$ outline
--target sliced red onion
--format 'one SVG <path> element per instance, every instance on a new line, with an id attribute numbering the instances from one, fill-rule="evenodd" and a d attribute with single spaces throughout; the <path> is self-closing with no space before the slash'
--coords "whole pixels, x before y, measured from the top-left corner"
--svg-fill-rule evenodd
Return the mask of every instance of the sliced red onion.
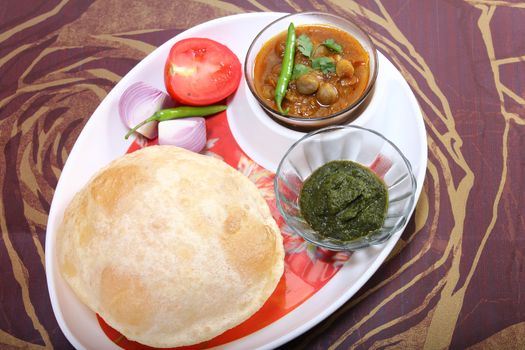
<path id="1" fill-rule="evenodd" d="M 205 119 L 201 117 L 193 117 L 191 118 L 186 118 L 174 120 L 163 121 L 158 124 L 158 143 L 161 145 L 172 145 L 187 149 L 195 152 L 199 152 L 206 146 L 206 134 Z"/>
<path id="2" fill-rule="evenodd" d="M 173 102 L 167 94 L 162 91 L 151 86 L 143 82 L 137 82 L 128 87 L 122 95 L 119 102 L 119 113 L 122 121 L 128 128 L 132 128 L 152 115 L 159 110 L 173 106 Z M 153 121 L 139 128 L 137 132 L 149 139 L 157 137 L 157 122 Z"/>

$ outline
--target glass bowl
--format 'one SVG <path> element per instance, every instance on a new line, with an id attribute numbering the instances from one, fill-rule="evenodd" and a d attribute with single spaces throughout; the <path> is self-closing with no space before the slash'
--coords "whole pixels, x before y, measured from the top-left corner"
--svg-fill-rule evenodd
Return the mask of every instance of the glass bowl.
<path id="1" fill-rule="evenodd" d="M 347 19 L 332 14 L 317 12 L 305 12 L 285 16 L 271 23 L 262 30 L 255 38 L 250 46 L 246 56 L 244 67 L 246 80 L 251 93 L 266 112 L 281 124 L 296 130 L 312 130 L 331 125 L 346 123 L 357 118 L 363 111 L 370 99 L 371 93 L 377 77 L 378 67 L 377 51 L 375 46 L 367 33 L 360 28 L 357 24 Z M 335 27 L 348 33 L 354 37 L 363 47 L 368 54 L 370 71 L 369 79 L 366 87 L 360 98 L 355 101 L 344 109 L 330 115 L 319 117 L 305 118 L 290 116 L 282 114 L 268 106 L 258 95 L 254 83 L 254 77 L 255 59 L 265 43 L 277 35 L 287 30 L 290 22 L 294 23 L 296 27 L 302 25 L 321 25 Z"/>
<path id="2" fill-rule="evenodd" d="M 413 174 L 409 161 L 395 145 L 379 133 L 362 127 L 346 125 L 348 126 L 331 126 L 307 134 L 291 146 L 279 164 L 274 181 L 277 206 L 287 225 L 295 232 L 311 243 L 332 250 L 355 250 L 384 242 L 396 232 L 404 227 L 413 206 L 416 187 L 416 180 Z M 374 171 L 384 182 L 388 190 L 388 207 L 385 220 L 382 227 L 378 230 L 369 234 L 347 241 L 339 240 L 324 236 L 322 232 L 318 232 L 311 228 L 301 215 L 299 200 L 300 193 L 304 182 L 313 172 L 324 164 L 334 160 L 350 160 L 360 164 Z"/>

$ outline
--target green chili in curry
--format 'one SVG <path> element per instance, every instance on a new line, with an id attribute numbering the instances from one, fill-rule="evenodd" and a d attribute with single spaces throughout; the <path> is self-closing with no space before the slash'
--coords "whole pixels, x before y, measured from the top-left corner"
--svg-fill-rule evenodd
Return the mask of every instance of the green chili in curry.
<path id="1" fill-rule="evenodd" d="M 284 111 L 283 110 L 281 105 L 287 91 L 289 81 L 292 75 L 294 63 L 295 49 L 295 45 L 296 37 L 294 24 L 290 23 L 287 34 L 286 46 L 285 49 L 279 77 L 275 90 L 275 101 L 278 109 L 281 113 L 286 114 L 288 113 L 288 110 Z"/>

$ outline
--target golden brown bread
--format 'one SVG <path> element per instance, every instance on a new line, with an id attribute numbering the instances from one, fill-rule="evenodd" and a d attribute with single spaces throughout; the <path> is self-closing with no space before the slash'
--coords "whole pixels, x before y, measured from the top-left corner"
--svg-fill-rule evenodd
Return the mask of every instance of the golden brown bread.
<path id="1" fill-rule="evenodd" d="M 58 261 L 63 276 L 82 301 L 128 338 L 151 346 L 164 347 L 187 345 L 207 340 L 242 322 L 258 310 L 272 293 L 282 275 L 284 254 L 281 235 L 266 203 L 252 182 L 222 161 L 171 146 L 153 146 L 133 153 L 116 160 L 96 174 L 86 186 L 76 195 L 66 210 L 57 238 Z"/>

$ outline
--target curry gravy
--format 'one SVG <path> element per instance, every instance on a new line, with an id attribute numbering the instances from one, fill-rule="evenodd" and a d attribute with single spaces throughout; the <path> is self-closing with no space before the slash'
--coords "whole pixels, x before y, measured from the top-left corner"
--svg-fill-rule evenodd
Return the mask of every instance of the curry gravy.
<path id="1" fill-rule="evenodd" d="M 300 93 L 306 89 L 298 89 L 298 78 L 290 81 L 287 92 L 282 105 L 284 110 L 288 109 L 288 115 L 296 117 L 309 118 L 316 118 L 330 115 L 345 109 L 362 96 L 368 83 L 370 71 L 368 54 L 358 41 L 351 35 L 337 28 L 323 25 L 305 25 L 296 27 L 296 39 L 304 34 L 309 37 L 313 45 L 313 55 L 308 59 L 296 46 L 294 63 L 312 67 L 312 58 L 321 57 L 331 58 L 336 65 L 341 60 L 350 61 L 353 67 L 353 75 L 339 76 L 337 71 L 324 73 L 319 70 L 312 70 L 309 74 L 319 82 L 319 89 L 312 93 Z M 287 33 L 283 32 L 268 41 L 262 48 L 256 58 L 254 72 L 255 87 L 258 95 L 266 105 L 277 111 L 277 107 L 274 98 L 275 87 L 279 77 Z M 332 39 L 342 47 L 342 53 L 338 53 L 329 49 L 321 43 L 328 39 Z M 329 96 L 328 100 L 322 96 L 321 85 L 323 89 L 330 87 L 330 92 L 336 96 Z M 331 104 L 324 104 L 319 101 L 329 101 Z"/>

